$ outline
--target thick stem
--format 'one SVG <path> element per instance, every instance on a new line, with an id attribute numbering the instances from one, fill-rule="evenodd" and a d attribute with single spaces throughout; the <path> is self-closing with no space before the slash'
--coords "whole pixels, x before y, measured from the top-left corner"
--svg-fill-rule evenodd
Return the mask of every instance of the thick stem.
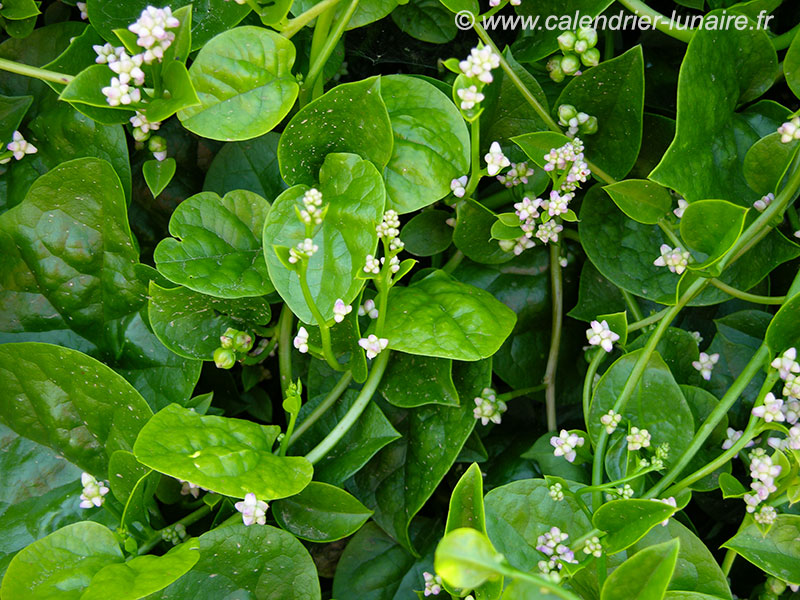
<path id="1" fill-rule="evenodd" d="M 635 296 L 626 290 L 621 289 L 622 294 L 629 309 L 634 319 L 638 321 L 643 319 L 643 315 L 637 301 Z"/>
<path id="2" fill-rule="evenodd" d="M 330 451 L 344 436 L 361 416 L 372 398 L 386 369 L 390 355 L 390 350 L 383 350 L 374 361 L 370 374 L 355 401 L 343 418 L 329 434 L 313 449 L 305 456 L 313 465 L 326 456 Z"/>
<path id="3" fill-rule="evenodd" d="M 280 382 L 283 395 L 292 380 L 292 369 L 291 358 L 293 314 L 289 308 L 288 304 L 284 304 L 279 321 L 279 348 L 278 346 Z"/>
<path id="4" fill-rule="evenodd" d="M 742 291 L 732 287 L 717 279 L 712 278 L 710 281 L 712 285 L 731 296 L 751 303 L 771 305 L 780 305 L 784 303 L 786 299 L 786 296 L 776 297 L 762 296 Z"/>
<path id="5" fill-rule="evenodd" d="M 563 282 L 560 261 L 560 245 L 551 242 L 550 247 L 550 264 L 552 308 L 551 342 L 545 374 L 543 380 L 546 386 L 546 414 L 548 431 L 556 431 L 557 427 L 556 400 L 556 375 L 559 355 L 563 318 Z"/>
<path id="6" fill-rule="evenodd" d="M 470 125 L 470 136 L 471 170 L 469 180 L 465 190 L 465 197 L 471 198 L 478 185 L 481 178 L 480 155 L 480 119 L 476 118 Z"/>
<path id="7" fill-rule="evenodd" d="M 305 26 L 322 13 L 338 4 L 342 0 L 323 0 L 298 16 L 290 20 L 284 28 L 279 32 L 288 39 L 292 37 Z"/>
<path id="8" fill-rule="evenodd" d="M 332 351 L 330 330 L 316 304 L 309 288 L 305 268 L 298 273 L 301 290 L 305 301 L 314 318 L 317 322 L 319 328 L 322 344 L 322 351 L 326 361 L 331 368 L 341 372 L 343 368 L 339 363 Z"/>
<path id="9" fill-rule="evenodd" d="M 310 91 L 315 83 L 317 78 L 321 73 L 324 66 L 334 49 L 356 9 L 360 0 L 351 0 L 349 5 L 334 26 L 333 30 L 328 37 L 317 58 L 312 65 L 303 86 L 305 90 Z"/>
<path id="10" fill-rule="evenodd" d="M 648 17 L 652 25 L 658 30 L 675 39 L 688 43 L 694 35 L 695 30 L 687 27 L 682 27 L 671 19 L 651 8 L 646 4 L 640 0 L 618 0 L 622 5 L 639 17 Z"/>
<path id="11" fill-rule="evenodd" d="M 457 250 L 440 269 L 448 273 L 452 273 L 458 266 L 463 260 L 465 256 L 460 250 Z"/>
<path id="12" fill-rule="evenodd" d="M 47 70 L 6 59 L 0 58 L 0 70 L 6 71 L 33 78 L 65 85 L 70 83 L 74 78 L 74 76 Z"/>
<path id="13" fill-rule="evenodd" d="M 772 43 L 773 47 L 777 50 L 782 50 L 788 48 L 791 44 L 794 38 L 800 29 L 800 24 L 796 24 L 793 28 L 786 32 L 780 35 L 773 38 Z"/>
<path id="14" fill-rule="evenodd" d="M 299 437 L 315 423 L 320 417 L 324 415 L 327 411 L 339 398 L 349 385 L 352 380 L 352 371 L 346 371 L 334 387 L 325 398 L 296 428 L 289 438 L 289 446 L 296 442 Z"/>

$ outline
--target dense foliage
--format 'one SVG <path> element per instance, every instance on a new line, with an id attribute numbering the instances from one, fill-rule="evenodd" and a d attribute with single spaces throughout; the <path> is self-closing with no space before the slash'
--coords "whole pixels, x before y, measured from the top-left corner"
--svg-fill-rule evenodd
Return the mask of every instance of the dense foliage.
<path id="1" fill-rule="evenodd" d="M 794 0 L 664 0 L 648 7 L 639 0 L 440 0 L 201 0 L 150 5 L 147 0 L 1 0 L 0 19 L 0 594 L 3 600 L 181 599 L 380 600 L 445 597 L 479 600 L 697 600 L 800 597 L 800 361 L 800 221 L 793 203 L 800 192 L 800 11 Z M 490 25 L 492 17 L 574 15 L 638 15 L 659 23 L 619 30 L 578 23 L 554 29 Z"/>

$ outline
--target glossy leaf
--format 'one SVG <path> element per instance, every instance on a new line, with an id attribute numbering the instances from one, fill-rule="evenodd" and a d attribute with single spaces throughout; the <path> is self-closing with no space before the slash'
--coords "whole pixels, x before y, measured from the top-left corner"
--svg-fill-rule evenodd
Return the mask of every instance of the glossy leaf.
<path id="1" fill-rule="evenodd" d="M 498 577 L 498 569 L 503 557 L 495 551 L 490 541 L 486 535 L 471 528 L 460 528 L 447 533 L 438 546 L 436 551 L 435 566 L 436 571 L 446 583 L 456 588 L 471 589 L 476 588 L 493 579 Z"/>
<path id="2" fill-rule="evenodd" d="M 161 192 L 167 187 L 175 174 L 176 168 L 176 163 L 174 158 L 168 158 L 162 161 L 154 160 L 147 160 L 143 166 L 143 175 L 146 183 L 154 198 L 158 197 Z"/>
<path id="3" fill-rule="evenodd" d="M 606 532 L 603 541 L 604 550 L 609 554 L 614 554 L 632 545 L 646 535 L 648 531 L 671 516 L 675 510 L 673 506 L 654 500 L 629 499 L 625 500 L 614 500 L 603 505 L 595 512 L 592 521 L 595 527 Z"/>
<path id="4" fill-rule="evenodd" d="M 655 225 L 671 211 L 673 204 L 673 200 L 668 190 L 660 185 L 651 181 L 628 179 L 603 188 L 622 211 L 629 217 L 641 223 Z"/>
<path id="5" fill-rule="evenodd" d="M 279 135 L 272 132 L 245 142 L 232 142 L 224 145 L 214 158 L 207 172 L 203 187 L 204 191 L 214 192 L 221 196 L 236 189 L 248 190 L 270 200 L 276 198 L 286 187 L 281 178 L 277 158 L 277 150 Z"/>
<path id="6" fill-rule="evenodd" d="M 608 578 L 603 586 L 600 598 L 604 600 L 658 600 L 662 599 L 675 569 L 679 548 L 679 540 L 674 540 L 666 543 L 652 546 L 639 551 L 619 566 Z"/>
<path id="7" fill-rule="evenodd" d="M 470 527 L 482 533 L 486 533 L 485 516 L 483 502 L 483 481 L 480 467 L 474 462 L 461 477 L 453 490 L 451 495 L 445 532 L 447 533 L 461 527 Z"/>
<path id="8" fill-rule="evenodd" d="M 295 496 L 274 502 L 272 506 L 272 514 L 281 527 L 301 539 L 313 542 L 331 542 L 351 535 L 360 529 L 373 513 L 352 496 L 342 489 L 325 483 L 311 482 L 305 489 Z"/>
<path id="9" fill-rule="evenodd" d="M 746 210 L 729 202 L 722 200 L 701 200 L 690 204 L 685 210 L 680 222 L 680 229 L 681 237 L 693 254 L 696 263 L 690 265 L 691 269 L 701 270 L 717 262 L 733 245 L 739 237 L 743 229 L 745 220 Z"/>
<path id="10" fill-rule="evenodd" d="M 335 152 L 346 152 L 360 155 L 363 159 L 372 161 L 380 172 L 392 157 L 393 135 L 388 113 L 381 95 L 381 83 L 379 78 L 375 77 L 357 82 L 339 85 L 299 110 L 284 130 L 278 146 L 278 156 L 282 178 L 290 185 L 303 184 L 311 186 L 316 182 L 326 156 Z"/>
<path id="11" fill-rule="evenodd" d="M 800 536 L 800 516 L 784 514 L 779 514 L 765 536 L 753 520 L 749 519 L 739 531 L 722 546 L 734 550 L 743 557 L 769 574 L 782 580 L 791 582 L 800 581 L 800 544 L 798 540 Z"/>
<path id="12" fill-rule="evenodd" d="M 332 320 L 334 303 L 339 298 L 349 305 L 361 290 L 362 282 L 356 278 L 363 270 L 367 254 L 376 254 L 377 236 L 375 228 L 382 218 L 385 200 L 383 181 L 377 169 L 370 163 L 352 154 L 329 154 L 319 173 L 319 190 L 328 209 L 325 219 L 314 235 L 313 240 L 319 248 L 309 260 L 306 275 L 312 298 L 325 320 Z M 264 225 L 263 232 L 264 253 L 272 282 L 278 292 L 302 322 L 312 324 L 317 324 L 303 296 L 297 273 L 287 269 L 281 261 L 275 249 L 296 247 L 306 237 L 305 226 L 297 217 L 296 207 L 302 207 L 301 198 L 308 188 L 302 184 L 285 191 L 276 199 Z"/>
<path id="13" fill-rule="evenodd" d="M 139 461 L 152 469 L 224 495 L 242 498 L 248 493 L 253 493 L 262 501 L 290 496 L 300 492 L 310 482 L 313 469 L 308 461 L 300 457 L 279 457 L 272 454 L 272 448 L 279 431 L 278 426 L 263 426 L 251 421 L 215 416 L 202 416 L 176 405 L 170 405 L 152 417 L 139 434 L 134 447 L 134 453 Z"/>
<path id="14" fill-rule="evenodd" d="M 750 188 L 759 194 L 764 195 L 776 192 L 787 168 L 795 154 L 797 147 L 796 143 L 783 144 L 780 140 L 781 134 L 775 132 L 758 141 L 750 148 L 745 156 L 743 167 L 744 175 Z"/>
<path id="15" fill-rule="evenodd" d="M 132 453 L 124 450 L 118 450 L 110 456 L 107 480 L 112 493 L 125 509 L 125 521 L 120 526 L 128 527 L 130 531 L 143 531 L 149 524 L 148 501 L 153 497 L 160 478 L 158 474 L 138 462 Z"/>
<path id="16" fill-rule="evenodd" d="M 180 239 L 165 238 L 156 248 L 154 258 L 159 272 L 172 281 L 201 293 L 222 298 L 239 298 L 265 295 L 273 290 L 263 258 L 261 243 L 261 230 L 270 208 L 269 203 L 255 193 L 238 190 L 227 194 L 222 198 L 211 192 L 201 192 L 182 202 L 174 212 L 170 221 L 170 234 Z"/>
<path id="17" fill-rule="evenodd" d="M 795 95 L 800 99 L 800 40 L 795 36 L 786 54 L 783 65 L 783 69 L 787 84 Z"/>
<path id="18" fill-rule="evenodd" d="M 456 212 L 457 218 L 453 236 L 453 241 L 456 247 L 463 252 L 465 256 L 474 261 L 485 264 L 499 264 L 507 262 L 514 258 L 513 253 L 503 251 L 491 235 L 491 227 L 496 222 L 496 218 L 489 210 L 474 202 L 465 200 L 458 203 Z"/>
<path id="19" fill-rule="evenodd" d="M 436 271 L 427 277 L 404 288 L 395 287 L 390 294 L 388 313 L 383 334 L 390 340 L 390 348 L 412 354 L 472 361 L 492 356 L 511 332 L 516 321 L 514 313 L 483 290 L 456 281 L 442 271 Z M 434 321 L 439 335 L 431 336 L 431 325 Z"/>
<path id="20" fill-rule="evenodd" d="M 19 125 L 31 105 L 33 100 L 33 96 L 24 96 L 12 97 L 0 95 L 0 140 L 6 141 L 12 139 L 13 132 L 19 128 Z"/>
<path id="21" fill-rule="evenodd" d="M 459 406 L 459 397 L 453 381 L 452 372 L 452 360 L 422 357 L 401 353 L 394 353 L 379 386 L 379 390 L 384 398 L 392 405 L 403 408 L 411 408 L 428 404 L 438 404 L 452 406 Z"/>
<path id="22" fill-rule="evenodd" d="M 796 294 L 783 304 L 772 320 L 767 330 L 765 341 L 774 355 L 782 353 L 787 349 L 793 347 L 797 347 L 800 343 L 798 332 L 800 332 L 800 294 Z"/>
<path id="23" fill-rule="evenodd" d="M 295 57 L 295 50 L 291 42 L 274 32 L 260 27 L 244 26 L 220 34 L 204 45 L 189 70 L 190 78 L 200 100 L 200 105 L 184 108 L 178 115 L 184 127 L 201 136 L 219 140 L 230 141 L 254 138 L 272 130 L 288 113 L 295 101 L 299 87 L 291 72 Z"/>
<path id="24" fill-rule="evenodd" d="M 444 251 L 450 246 L 453 236 L 453 228 L 446 222 L 452 217 L 452 213 L 440 210 L 426 210 L 412 217 L 403 227 L 400 236 L 405 245 L 404 250 L 416 256 L 431 256 Z"/>
<path id="25" fill-rule="evenodd" d="M 155 98 L 149 101 L 144 112 L 148 120 L 153 122 L 165 120 L 181 110 L 190 111 L 195 110 L 201 103 L 194 86 L 194 81 L 190 78 L 190 74 L 182 62 L 174 60 L 164 67 L 162 75 L 162 83 L 164 87 L 164 92 L 163 96 Z"/>
<path id="26" fill-rule="evenodd" d="M 456 37 L 458 30 L 453 21 L 452 14 L 437 0 L 412 0 L 407 3 L 399 5 L 391 14 L 392 19 L 401 30 L 414 38 L 425 42 L 442 44 L 450 41 Z"/>

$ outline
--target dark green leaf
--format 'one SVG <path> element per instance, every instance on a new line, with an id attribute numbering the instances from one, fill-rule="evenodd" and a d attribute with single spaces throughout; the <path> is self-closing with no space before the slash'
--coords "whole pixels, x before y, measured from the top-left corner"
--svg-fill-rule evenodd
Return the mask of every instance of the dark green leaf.
<path id="1" fill-rule="evenodd" d="M 212 191 L 221 196 L 236 189 L 249 190 L 271 201 L 287 188 L 281 178 L 277 158 L 277 147 L 280 136 L 272 132 L 263 136 L 242 142 L 233 142 L 224 145 L 214 158 L 207 172 L 203 187 L 205 191 Z"/>
<path id="2" fill-rule="evenodd" d="M 795 154 L 797 147 L 796 143 L 785 144 L 780 141 L 781 134 L 775 132 L 758 141 L 750 148 L 745 156 L 743 167 L 745 177 L 750 188 L 759 194 L 764 195 L 776 192 L 787 168 Z"/>
<path id="3" fill-rule="evenodd" d="M 447 222 L 454 214 L 441 210 L 428 210 L 417 214 L 402 227 L 401 238 L 405 245 L 404 249 L 413 255 L 422 257 L 435 255 L 444 251 L 450 246 L 453 236 L 453 229 Z"/>
<path id="4" fill-rule="evenodd" d="M 681 237 L 691 251 L 696 262 L 689 265 L 689 269 L 702 270 L 716 263 L 734 244 L 743 230 L 746 212 L 744 208 L 723 200 L 701 200 L 690 204 L 685 210 L 680 222 L 680 229 Z"/>
<path id="5" fill-rule="evenodd" d="M 459 396 L 452 379 L 452 360 L 423 357 L 395 352 L 380 383 L 379 390 L 384 398 L 392 405 L 403 408 L 411 408 L 428 404 L 438 404 L 452 406 L 459 406 Z"/>
<path id="6" fill-rule="evenodd" d="M 655 225 L 671 211 L 673 204 L 673 200 L 668 190 L 656 183 L 650 181 L 629 179 L 603 188 L 622 211 L 629 217 L 641 223 Z"/>
<path id="7" fill-rule="evenodd" d="M 614 500 L 603 505 L 595 512 L 592 520 L 595 527 L 608 533 L 603 539 L 604 551 L 609 554 L 613 554 L 629 547 L 643 537 L 654 527 L 663 521 L 668 520 L 675 510 L 673 506 L 655 500 L 627 499 L 625 500 Z"/>
<path id="8" fill-rule="evenodd" d="M 176 169 L 176 163 L 174 158 L 168 158 L 162 161 L 152 160 L 146 161 L 143 166 L 143 174 L 145 181 L 153 196 L 155 198 L 165 189 L 174 176 Z"/>
<path id="9" fill-rule="evenodd" d="M 496 221 L 495 217 L 492 212 L 475 202 L 464 200 L 457 204 L 457 219 L 453 237 L 454 244 L 468 258 L 479 263 L 488 264 L 498 264 L 510 261 L 514 258 L 514 254 L 501 249 L 496 240 L 491 238 L 491 228 Z"/>
<path id="10" fill-rule="evenodd" d="M 458 30 L 453 20 L 452 14 L 442 6 L 439 0 L 413 0 L 399 6 L 391 13 L 392 19 L 401 30 L 414 38 L 425 42 L 441 44 L 449 42 L 456 37 Z"/>
<path id="11" fill-rule="evenodd" d="M 621 565 L 609 576 L 604 585 L 600 596 L 601 600 L 661 600 L 665 593 L 676 566 L 679 548 L 679 540 L 674 540 L 666 543 L 652 546 L 639 551 Z"/>
<path id="12" fill-rule="evenodd" d="M 795 35 L 784 59 L 783 68 L 787 84 L 795 95 L 800 99 L 800 39 Z"/>
<path id="13" fill-rule="evenodd" d="M 13 133 L 18 129 L 23 117 L 30 107 L 33 100 L 33 96 L 24 96 L 12 97 L 0 95 L 0 143 L 0 148 L 11 141 Z"/>

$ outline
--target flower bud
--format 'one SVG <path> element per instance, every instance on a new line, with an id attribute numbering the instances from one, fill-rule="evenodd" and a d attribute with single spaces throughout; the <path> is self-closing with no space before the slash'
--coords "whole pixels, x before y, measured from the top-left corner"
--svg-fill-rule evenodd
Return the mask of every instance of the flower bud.
<path id="1" fill-rule="evenodd" d="M 581 40 L 577 40 L 574 46 L 574 52 L 578 54 L 582 54 L 583 53 L 589 49 L 589 45 L 585 41 Z"/>
<path id="2" fill-rule="evenodd" d="M 560 65 L 561 69 L 565 75 L 570 76 L 575 75 L 579 70 L 581 65 L 580 61 L 576 55 L 572 54 L 567 54 L 562 57 Z"/>
<path id="3" fill-rule="evenodd" d="M 236 355 L 232 349 L 224 348 L 220 347 L 215 350 L 213 358 L 217 368 L 224 369 L 229 369 L 233 367 L 236 361 Z"/>
<path id="4" fill-rule="evenodd" d="M 598 122 L 597 117 L 591 116 L 580 126 L 580 132 L 585 135 L 592 135 L 596 133 L 598 129 Z"/>
<path id="5" fill-rule="evenodd" d="M 598 36 L 597 31 L 593 28 L 588 27 L 586 28 L 582 28 L 577 31 L 577 40 L 587 43 L 587 48 L 592 48 L 596 46 L 598 40 Z"/>
<path id="6" fill-rule="evenodd" d="M 590 67 L 597 66 L 600 62 L 601 57 L 599 51 L 595 48 L 590 48 L 580 55 L 581 60 L 585 66 Z"/>
<path id="7" fill-rule="evenodd" d="M 567 104 L 562 104 L 558 109 L 559 121 L 561 125 L 568 125 L 570 120 L 576 117 L 578 113 L 576 109 L 573 105 Z"/>
<path id="8" fill-rule="evenodd" d="M 238 352 L 248 352 L 252 349 L 254 342 L 253 338 L 245 332 L 239 331 L 235 336 L 233 340 L 233 349 Z"/>
<path id="9" fill-rule="evenodd" d="M 220 343 L 223 348 L 231 348 L 235 337 L 239 332 L 232 328 L 228 328 L 220 337 Z"/>
<path id="10" fill-rule="evenodd" d="M 148 142 L 148 149 L 153 153 L 155 160 L 162 161 L 166 158 L 167 152 L 167 142 L 162 136 L 151 136 Z"/>
<path id="11" fill-rule="evenodd" d="M 559 83 L 563 81 L 565 77 L 561 67 L 561 57 L 554 57 L 548 61 L 547 65 L 547 69 L 550 75 L 550 77 L 554 82 Z"/>
<path id="12" fill-rule="evenodd" d="M 576 40 L 576 35 L 570 31 L 566 31 L 558 36 L 557 40 L 560 49 L 564 52 L 570 52 L 573 50 Z"/>

